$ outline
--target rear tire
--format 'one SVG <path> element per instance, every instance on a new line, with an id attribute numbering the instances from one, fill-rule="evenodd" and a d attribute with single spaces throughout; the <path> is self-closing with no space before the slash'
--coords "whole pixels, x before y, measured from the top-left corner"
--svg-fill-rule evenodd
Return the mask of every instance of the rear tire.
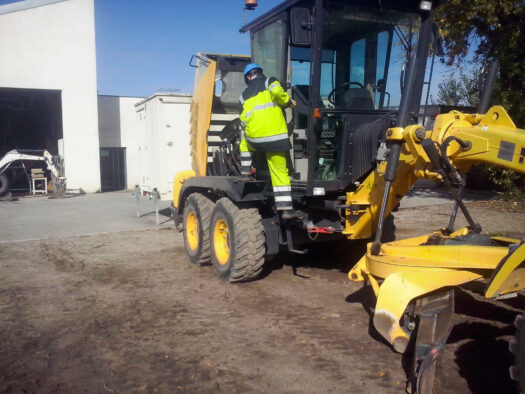
<path id="1" fill-rule="evenodd" d="M 9 187 L 9 182 L 8 178 L 6 174 L 2 174 L 1 176 L 0 174 L 0 195 L 2 195 L 8 191 Z"/>
<path id="2" fill-rule="evenodd" d="M 202 265 L 209 264 L 211 257 L 209 237 L 209 233 L 210 221 L 215 204 L 210 200 L 204 196 L 198 193 L 193 193 L 187 198 L 183 212 L 183 237 L 186 250 L 191 262 L 197 265 Z"/>
<path id="3" fill-rule="evenodd" d="M 211 219 L 210 233 L 212 261 L 213 266 L 220 277 L 231 282 L 244 282 L 256 279 L 261 274 L 265 258 L 265 240 L 264 229 L 259 211 L 255 208 L 239 209 L 229 198 L 222 198 L 217 203 Z"/>
<path id="4" fill-rule="evenodd" d="M 520 393 L 525 393 L 525 313 L 517 316 L 514 322 L 517 331 L 515 337 L 509 344 L 509 350 L 514 354 L 515 360 L 515 364 L 510 369 L 511 378 L 517 382 Z"/>

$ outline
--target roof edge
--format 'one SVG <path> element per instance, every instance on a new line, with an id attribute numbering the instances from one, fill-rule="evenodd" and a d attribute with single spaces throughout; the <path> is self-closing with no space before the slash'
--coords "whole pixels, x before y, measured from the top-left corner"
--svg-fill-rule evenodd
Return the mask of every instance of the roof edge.
<path id="1" fill-rule="evenodd" d="M 142 99 L 142 100 L 138 102 L 133 106 L 138 107 L 147 102 L 157 97 L 165 97 L 186 98 L 191 100 L 191 99 L 193 95 L 192 94 L 182 93 L 168 93 L 156 92 L 151 95 Z"/>
<path id="2" fill-rule="evenodd" d="M 0 7 L 0 15 L 12 13 L 26 10 L 39 7 L 62 2 L 69 0 L 23 0 L 25 1 L 20 1 L 13 3 L 2 5 Z"/>

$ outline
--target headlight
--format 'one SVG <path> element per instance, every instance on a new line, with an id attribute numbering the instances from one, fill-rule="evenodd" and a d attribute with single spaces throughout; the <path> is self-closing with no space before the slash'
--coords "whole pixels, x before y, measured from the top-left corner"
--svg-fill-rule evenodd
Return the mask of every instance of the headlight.
<path id="1" fill-rule="evenodd" d="M 326 195 L 325 194 L 325 188 L 323 187 L 314 187 L 313 190 L 313 195 L 320 196 Z"/>
<path id="2" fill-rule="evenodd" d="M 431 11 L 432 7 L 432 2 L 430 1 L 421 1 L 419 7 L 422 10 L 427 11 Z"/>

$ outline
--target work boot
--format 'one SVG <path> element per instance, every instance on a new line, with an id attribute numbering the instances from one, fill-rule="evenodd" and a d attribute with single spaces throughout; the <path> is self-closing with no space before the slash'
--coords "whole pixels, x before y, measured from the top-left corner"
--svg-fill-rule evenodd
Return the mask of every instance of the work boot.
<path id="1" fill-rule="evenodd" d="M 282 219 L 284 220 L 301 219 L 302 217 L 302 213 L 294 210 L 292 209 L 282 210 Z"/>

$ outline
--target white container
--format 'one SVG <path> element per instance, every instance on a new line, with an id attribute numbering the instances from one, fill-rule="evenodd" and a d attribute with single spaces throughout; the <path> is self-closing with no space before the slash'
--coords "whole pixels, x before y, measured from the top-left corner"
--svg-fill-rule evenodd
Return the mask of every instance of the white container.
<path id="1" fill-rule="evenodd" d="M 135 104 L 139 125 L 137 139 L 138 143 L 139 159 L 138 167 L 141 192 L 151 193 L 156 187 L 162 200 L 172 200 L 173 176 L 180 171 L 191 169 L 190 142 L 190 111 L 191 95 L 157 93 Z"/>

